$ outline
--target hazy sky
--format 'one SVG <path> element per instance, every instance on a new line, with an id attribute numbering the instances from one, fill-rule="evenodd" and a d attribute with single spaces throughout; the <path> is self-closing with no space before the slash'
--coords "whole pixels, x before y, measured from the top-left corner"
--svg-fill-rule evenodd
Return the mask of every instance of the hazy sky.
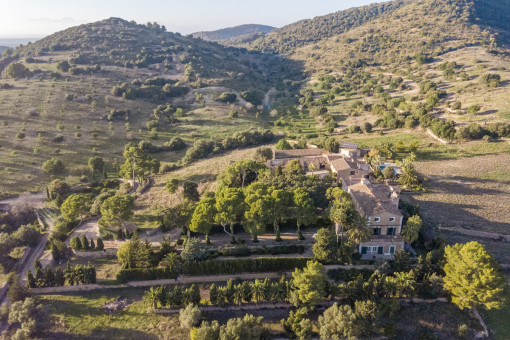
<path id="1" fill-rule="evenodd" d="M 0 37 L 34 37 L 47 35 L 68 27 L 112 17 L 117 17 L 142 23 L 155 21 L 166 26 L 168 30 L 185 34 L 203 30 L 210 30 L 250 23 L 262 24 L 280 27 L 298 20 L 326 14 L 348 8 L 360 6 L 379 1 L 375 0 L 255 0 L 249 1 L 227 0 L 82 0 L 0 0 Z"/>

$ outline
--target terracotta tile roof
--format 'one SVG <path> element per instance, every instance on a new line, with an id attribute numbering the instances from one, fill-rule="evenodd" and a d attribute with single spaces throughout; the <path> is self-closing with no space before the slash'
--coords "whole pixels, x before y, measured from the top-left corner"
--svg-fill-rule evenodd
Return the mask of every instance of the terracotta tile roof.
<path id="1" fill-rule="evenodd" d="M 315 148 L 311 149 L 303 149 L 281 150 L 275 150 L 274 157 L 275 159 L 294 158 L 306 157 L 321 156 L 327 153 L 325 150 L 318 148 Z"/>
<path id="2" fill-rule="evenodd" d="M 331 161 L 332 168 L 333 166 L 335 170 L 338 171 L 349 169 L 356 169 L 357 167 L 351 163 L 346 161 L 345 158 L 341 157 L 341 158 Z"/>
<path id="3" fill-rule="evenodd" d="M 391 213 L 398 217 L 402 216 L 395 204 L 393 202 L 391 197 L 393 192 L 390 186 L 386 185 L 367 183 L 364 181 L 359 182 L 359 183 L 349 186 L 348 190 L 358 204 L 365 216 L 373 216 L 385 212 Z"/>

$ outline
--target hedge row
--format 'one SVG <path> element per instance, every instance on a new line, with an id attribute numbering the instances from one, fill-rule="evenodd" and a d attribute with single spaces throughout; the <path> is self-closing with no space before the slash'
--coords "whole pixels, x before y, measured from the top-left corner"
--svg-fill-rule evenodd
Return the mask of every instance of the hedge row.
<path id="1" fill-rule="evenodd" d="M 307 262 L 314 259 L 311 257 L 268 257 L 264 258 L 249 258 L 222 260 L 210 260 L 199 262 L 187 262 L 183 264 L 181 271 L 182 275 L 206 275 L 229 274 L 264 272 L 275 272 L 293 270 L 296 268 L 300 269 L 306 267 Z"/>
<path id="2" fill-rule="evenodd" d="M 224 256 L 233 256 L 238 257 L 254 255 L 277 255 L 288 254 L 303 253 L 305 247 L 302 245 L 281 245 L 277 246 L 256 248 L 237 247 L 230 249 L 225 249 L 217 251 L 211 252 L 210 255 L 211 257 Z"/>
<path id="3" fill-rule="evenodd" d="M 178 273 L 169 270 L 165 268 L 138 268 L 134 269 L 122 269 L 117 273 L 116 278 L 118 282 L 125 283 L 132 281 L 159 280 L 157 279 L 175 279 L 178 277 Z"/>

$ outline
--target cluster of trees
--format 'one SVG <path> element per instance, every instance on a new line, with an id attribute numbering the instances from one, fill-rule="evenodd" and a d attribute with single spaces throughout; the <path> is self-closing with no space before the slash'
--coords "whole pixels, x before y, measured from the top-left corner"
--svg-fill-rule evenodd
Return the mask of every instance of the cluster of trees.
<path id="1" fill-rule="evenodd" d="M 307 192 L 299 188 L 292 191 L 278 188 L 259 181 L 250 184 L 244 187 L 246 180 L 250 173 L 262 168 L 255 163 L 244 162 L 244 164 L 238 162 L 237 167 L 245 169 L 243 173 L 235 173 L 230 171 L 237 165 L 230 166 L 220 178 L 221 183 L 231 183 L 219 187 L 214 196 L 208 196 L 199 201 L 192 215 L 189 227 L 191 231 L 202 233 L 208 238 L 211 228 L 216 224 L 222 225 L 226 233 L 233 236 L 233 226 L 237 223 L 241 223 L 246 231 L 253 236 L 253 241 L 257 243 L 257 236 L 264 233 L 267 225 L 273 225 L 277 241 L 281 241 L 279 226 L 293 214 L 297 218 L 298 232 L 301 225 L 313 225 L 317 219 L 316 209 L 313 200 Z M 225 228 L 230 225 L 230 232 Z M 232 183 L 237 181 L 241 183 Z"/>
<path id="2" fill-rule="evenodd" d="M 10 212 L 5 212 L 0 214 L 0 269 L 7 273 L 13 269 L 18 259 L 14 258 L 11 252 L 17 247 L 29 246 L 32 247 L 38 244 L 41 235 L 34 211 L 34 206 L 30 194 L 21 194 L 17 203 L 13 204 Z"/>
<path id="3" fill-rule="evenodd" d="M 104 248 L 104 244 L 102 238 L 98 238 L 95 244 L 93 239 L 88 240 L 86 236 L 84 234 L 80 237 L 72 237 L 70 240 L 70 245 L 72 249 L 79 250 L 93 250 L 102 251 Z"/>
<path id="4" fill-rule="evenodd" d="M 195 305 L 199 305 L 201 300 L 199 285 L 193 284 L 187 287 L 181 287 L 177 285 L 167 286 L 151 287 L 144 295 L 144 300 L 150 303 L 153 308 L 156 309 L 162 307 L 166 307 L 179 308 L 183 306 Z"/>
<path id="5" fill-rule="evenodd" d="M 125 149 L 123 155 L 126 161 L 121 165 L 119 173 L 123 178 L 128 179 L 132 179 L 134 184 L 137 179 L 140 183 L 145 182 L 148 175 L 159 173 L 160 163 L 158 160 L 153 158 L 148 155 L 138 146 L 133 143 L 130 143 L 125 146 Z"/>
<path id="6" fill-rule="evenodd" d="M 55 270 L 50 267 L 43 269 L 39 261 L 37 259 L 34 264 L 36 272 L 34 277 L 31 271 L 27 271 L 27 287 L 31 288 L 42 287 L 48 287 L 70 285 L 91 284 L 96 283 L 96 271 L 94 267 L 90 265 L 85 266 L 79 264 L 72 267 L 68 261 L 66 269 L 56 268 Z"/>
<path id="7" fill-rule="evenodd" d="M 211 155 L 234 149 L 250 146 L 263 144 L 271 142 L 274 138 L 273 133 L 269 130 L 248 130 L 236 132 L 232 135 L 222 140 L 214 141 L 200 139 L 194 142 L 193 146 L 189 149 L 186 154 L 180 162 L 183 166 L 189 164 L 197 160 L 205 158 Z"/>
<path id="8" fill-rule="evenodd" d="M 210 300 L 211 305 L 225 306 L 234 304 L 239 305 L 243 303 L 249 303 L 253 301 L 258 302 L 283 302 L 287 300 L 290 289 L 290 282 L 286 280 L 283 276 L 281 280 L 273 282 L 266 278 L 265 280 L 256 280 L 253 282 L 244 281 L 238 284 L 234 284 L 232 278 L 227 282 L 226 286 L 217 286 L 214 284 L 209 287 Z"/>
<path id="9" fill-rule="evenodd" d="M 146 240 L 143 242 L 136 231 L 135 231 L 131 239 L 123 244 L 117 251 L 117 258 L 123 269 L 128 269 L 151 268 L 157 267 L 160 263 L 163 265 L 169 265 L 170 269 L 175 271 L 178 260 L 176 257 L 175 249 L 170 243 L 170 239 L 165 239 L 161 244 L 158 251 L 155 251 L 150 243 Z"/>
<path id="10" fill-rule="evenodd" d="M 216 339 L 227 340 L 245 339 L 262 340 L 266 340 L 271 338 L 271 336 L 268 329 L 263 327 L 263 316 L 256 317 L 250 314 L 246 314 L 243 318 L 237 318 L 229 319 L 226 324 L 220 326 L 217 321 L 208 322 L 204 320 L 200 326 L 201 327 L 191 328 L 190 333 L 190 339 L 195 340 L 205 339 L 210 340 Z M 195 320 L 199 321 L 199 317 L 195 317 Z"/>
<path id="11" fill-rule="evenodd" d="M 42 337 L 49 324 L 49 314 L 42 304 L 32 297 L 23 297 L 22 299 L 16 300 L 11 300 L 11 305 L 9 306 L 6 302 L 1 306 L 0 313 L 0 321 L 8 323 L 15 331 L 11 339 L 29 339 L 38 337 Z"/>

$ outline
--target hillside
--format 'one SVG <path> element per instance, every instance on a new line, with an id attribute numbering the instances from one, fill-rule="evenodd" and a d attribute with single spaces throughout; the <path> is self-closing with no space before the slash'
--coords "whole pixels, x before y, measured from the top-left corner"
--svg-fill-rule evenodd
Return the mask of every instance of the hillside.
<path id="1" fill-rule="evenodd" d="M 351 29 L 362 25 L 387 13 L 391 13 L 410 1 L 398 0 L 394 1 L 373 4 L 366 6 L 345 10 L 330 14 L 300 21 L 277 29 L 252 42 L 249 47 L 266 52 L 275 52 L 286 53 L 298 47 L 313 43 L 332 36 L 343 33 Z"/>
<path id="2" fill-rule="evenodd" d="M 274 30 L 275 27 L 265 25 L 251 24 L 243 25 L 232 27 L 211 31 L 205 31 L 193 33 L 192 36 L 196 38 L 200 38 L 207 41 L 218 41 L 226 40 L 243 36 L 262 33 L 268 33 Z"/>
<path id="3" fill-rule="evenodd" d="M 178 162 L 195 140 L 217 140 L 251 128 L 273 128 L 267 108 L 292 99 L 302 75 L 299 63 L 291 60 L 250 52 L 168 32 L 157 24 L 141 25 L 116 18 L 70 28 L 25 46 L 17 47 L 10 56 L 0 60 L 0 69 L 4 69 L 9 63 L 21 63 L 24 67 L 15 78 L 3 72 L 0 93 L 0 149 L 2 182 L 0 188 L 2 193 L 40 190 L 50 179 L 41 169 L 42 162 L 55 156 L 67 164 L 70 181 L 76 183 L 87 171 L 87 158 L 97 155 L 109 160 L 109 171 L 114 171 L 121 160 L 124 144 L 144 142 L 159 160 L 167 163 Z M 184 148 L 177 149 L 167 145 L 174 136 L 184 140 Z"/>

